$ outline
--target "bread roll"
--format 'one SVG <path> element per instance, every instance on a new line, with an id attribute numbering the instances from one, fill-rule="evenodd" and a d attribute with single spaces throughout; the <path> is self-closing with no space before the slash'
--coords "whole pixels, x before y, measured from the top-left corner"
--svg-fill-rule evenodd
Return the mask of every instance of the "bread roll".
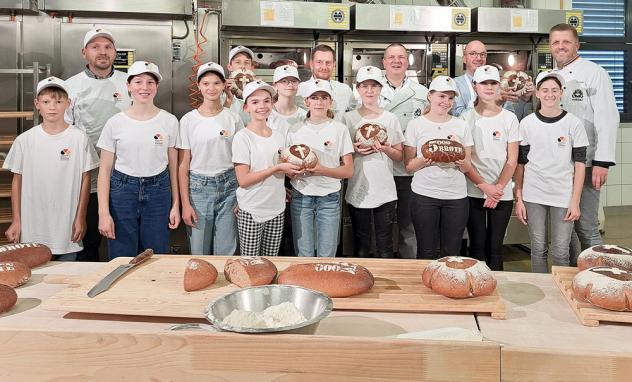
<path id="1" fill-rule="evenodd" d="M 233 81 L 232 85 L 230 90 L 233 95 L 240 99 L 243 99 L 243 90 L 246 84 L 256 79 L 255 73 L 249 70 L 242 69 L 238 69 L 230 73 L 230 77 Z"/>
<path id="2" fill-rule="evenodd" d="M 31 275 L 31 270 L 28 266 L 23 263 L 19 262 L 0 262 L 0 284 L 2 284 L 15 288 L 24 284 L 30 279 Z"/>
<path id="3" fill-rule="evenodd" d="M 369 270 L 361 266 L 344 262 L 337 263 L 316 263 L 294 264 L 280 272 L 277 283 L 282 284 L 296 285 L 322 292 L 333 298 L 338 297 L 347 297 L 363 293 L 369 291 L 372 287 L 374 283 L 374 278 Z"/>
<path id="4" fill-rule="evenodd" d="M 526 86 L 528 82 L 532 79 L 528 74 L 522 71 L 515 71 L 512 70 L 504 72 L 501 81 L 501 88 L 507 91 L 510 91 L 519 96 L 526 94 Z"/>
<path id="5" fill-rule="evenodd" d="M 629 271 L 632 271 L 632 250 L 628 248 L 616 245 L 598 245 L 586 249 L 578 256 L 577 265 L 580 271 L 597 266 L 602 266 L 613 267 Z"/>
<path id="6" fill-rule="evenodd" d="M 228 259 L 224 268 L 224 274 L 226 279 L 232 283 L 240 287 L 247 287 L 271 284 L 277 273 L 277 268 L 271 261 L 263 257 L 253 257 L 244 256 L 234 259 Z"/>
<path id="7" fill-rule="evenodd" d="M 314 152 L 309 146 L 302 144 L 295 144 L 297 145 L 292 145 L 284 149 L 281 153 L 281 160 L 284 162 L 288 162 L 295 165 L 300 167 L 300 170 L 310 169 L 315 167 L 318 162 L 318 158 Z"/>
<path id="8" fill-rule="evenodd" d="M 44 264 L 51 260 L 52 256 L 50 249 L 46 245 L 35 243 L 19 243 L 17 244 L 10 244 L 0 245 L 0 262 L 17 261 L 25 264 L 31 268 Z"/>
<path id="9" fill-rule="evenodd" d="M 17 302 L 17 294 L 14 289 L 4 284 L 0 284 L 0 314 L 10 310 Z"/>
<path id="10" fill-rule="evenodd" d="M 387 130 L 382 126 L 378 124 L 372 123 L 366 123 L 361 126 L 356 132 L 355 137 L 355 141 L 360 144 L 360 147 L 365 148 L 369 148 L 373 146 L 376 142 L 382 144 L 382 145 L 386 143 L 388 138 Z"/>
<path id="11" fill-rule="evenodd" d="M 184 275 L 184 290 L 188 292 L 202 289 L 216 282 L 218 274 L 217 270 L 213 265 L 206 261 L 201 259 L 190 259 L 187 264 Z"/>
<path id="12" fill-rule="evenodd" d="M 442 295 L 453 298 L 465 298 L 489 295 L 495 290 L 497 283 L 492 272 L 484 262 L 469 257 L 449 256 L 431 262 L 423 269 L 422 280 L 425 286 Z"/>
<path id="13" fill-rule="evenodd" d="M 621 311 L 632 311 L 632 272 L 627 271 L 612 267 L 605 267 L 599 266 L 584 270 L 576 274 L 573 280 L 572 285 L 574 295 L 578 300 L 587 302 L 599 307 L 610 310 Z"/>
<path id="14" fill-rule="evenodd" d="M 422 145 L 422 154 L 424 158 L 431 158 L 434 162 L 447 163 L 465 159 L 465 149 L 459 142 L 448 139 L 434 139 L 428 141 Z"/>

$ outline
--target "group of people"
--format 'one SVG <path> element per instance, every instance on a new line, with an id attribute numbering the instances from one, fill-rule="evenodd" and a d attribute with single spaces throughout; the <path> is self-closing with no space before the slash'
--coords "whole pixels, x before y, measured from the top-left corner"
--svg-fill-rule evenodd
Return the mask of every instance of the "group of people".
<path id="1" fill-rule="evenodd" d="M 5 234 L 10 241 L 35 241 L 47 244 L 59 259 L 97 261 L 100 236 L 108 238 L 108 257 L 133 256 L 149 247 L 162 254 L 169 251 L 169 230 L 186 224 L 191 254 L 335 256 L 338 246 L 343 194 L 342 179 L 349 179 L 344 193 L 353 229 L 354 256 L 432 259 L 439 255 L 458 256 L 466 228 L 470 242 L 469 255 L 487 262 L 493 270 L 503 270 L 502 244 L 515 201 L 516 216 L 529 228 L 533 272 L 547 272 L 547 214 L 550 218 L 552 256 L 554 265 L 571 265 L 575 256 L 568 253 L 572 236 L 576 231 L 583 248 L 600 243 L 598 220 L 599 191 L 614 160 L 618 115 L 609 76 L 603 68 L 578 56 L 579 41 L 575 29 L 563 23 L 552 28 L 549 39 L 557 70 L 541 72 L 520 96 L 501 89 L 499 69 L 486 63 L 487 50 L 481 41 L 471 41 L 464 49 L 465 75 L 458 77 L 436 76 L 427 88 L 407 76 L 408 53 L 404 45 L 395 42 L 386 48 L 383 59 L 384 72 L 373 65 L 359 68 L 355 81 L 357 100 L 351 87 L 331 79 L 335 68 L 335 53 L 329 45 L 316 45 L 311 55 L 312 78 L 300 83 L 297 67 L 290 62 L 275 69 L 271 85 L 256 78 L 244 86 L 241 100 L 229 90 L 233 81 L 218 63 L 209 62 L 198 67 L 197 82 L 203 102 L 179 120 L 153 103 L 162 78 L 159 68 L 151 62 L 137 61 L 125 73 L 114 70 L 115 40 L 109 31 L 95 28 L 86 34 L 82 51 L 87 69 L 65 81 L 51 76 L 38 84 L 35 105 L 44 121 L 17 138 L 3 166 L 14 173 L 12 188 L 13 222 Z M 422 155 L 421 146 L 433 139 L 454 140 L 465 148 L 465 158 L 452 163 L 436 163 Z M 300 144 L 317 154 L 318 164 L 308 169 L 279 159 L 285 148 Z M 254 70 L 254 52 L 240 45 L 230 51 L 227 70 Z M 386 143 L 375 142 L 369 147 L 354 139 L 359 128 L 367 124 L 376 125 L 387 132 Z M 534 94 L 537 100 L 533 114 L 524 113 Z M 395 222 L 398 230 L 396 249 L 393 233 Z"/>

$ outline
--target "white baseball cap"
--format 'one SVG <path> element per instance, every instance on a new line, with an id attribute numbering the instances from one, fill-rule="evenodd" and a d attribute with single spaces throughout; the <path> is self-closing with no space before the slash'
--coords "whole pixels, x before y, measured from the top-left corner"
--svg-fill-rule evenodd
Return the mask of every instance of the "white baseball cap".
<path id="1" fill-rule="evenodd" d="M 239 53 L 246 53 L 251 57 L 249 58 L 254 59 L 254 54 L 252 50 L 244 46 L 240 45 L 231 49 L 229 53 L 228 62 L 230 63 L 235 56 Z"/>
<path id="2" fill-rule="evenodd" d="M 109 39 L 114 45 L 115 41 L 114 38 L 111 32 L 106 29 L 102 28 L 94 28 L 87 32 L 84 38 L 84 48 L 94 39 L 98 37 L 103 37 Z"/>
<path id="3" fill-rule="evenodd" d="M 498 70 L 496 67 L 489 65 L 484 65 L 477 68 L 474 73 L 473 78 L 473 82 L 477 83 L 481 83 L 485 81 L 491 81 L 500 82 L 500 75 Z"/>
<path id="4" fill-rule="evenodd" d="M 197 80 L 199 81 L 202 76 L 206 73 L 211 72 L 213 72 L 220 75 L 222 79 L 225 79 L 225 74 L 223 68 L 218 64 L 214 62 L 207 62 L 199 67 L 197 73 Z"/>
<path id="5" fill-rule="evenodd" d="M 275 69 L 273 76 L 273 83 L 275 83 L 287 77 L 292 77 L 298 79 L 296 80 L 300 80 L 300 79 L 297 68 L 293 66 L 289 65 L 283 65 L 276 68 Z"/>
<path id="6" fill-rule="evenodd" d="M 429 91 L 434 91 L 445 92 L 450 91 L 454 92 L 458 97 L 459 93 L 456 84 L 454 80 L 448 76 L 438 76 L 433 79 L 429 86 Z"/>
<path id="7" fill-rule="evenodd" d="M 308 81 L 306 81 L 302 87 L 302 92 L 301 96 L 305 98 L 309 97 L 313 94 L 317 92 L 324 92 L 328 94 L 333 98 L 333 89 L 329 81 L 320 79 L 311 79 Z"/>
<path id="8" fill-rule="evenodd" d="M 264 81 L 260 80 L 256 80 L 250 82 L 245 85 L 242 94 L 244 101 L 251 95 L 256 91 L 261 89 L 269 92 L 272 97 L 276 96 L 276 92 L 275 88 Z"/>
<path id="9" fill-rule="evenodd" d="M 382 85 L 383 77 L 381 70 L 374 66 L 364 66 L 359 69 L 356 76 L 356 83 L 359 84 L 365 81 L 369 80 L 373 80 Z"/>
<path id="10" fill-rule="evenodd" d="M 128 74 L 127 78 L 145 73 L 151 73 L 157 77 L 158 81 L 162 81 L 162 77 L 160 73 L 157 65 L 153 63 L 145 61 L 135 61 L 129 68 L 127 74 Z"/>
<path id="11" fill-rule="evenodd" d="M 554 70 L 546 70 L 539 73 L 536 78 L 536 86 L 543 81 L 548 78 L 557 78 L 560 82 L 563 87 L 565 83 L 565 80 L 563 76 L 563 75 L 558 72 L 560 71 Z"/>
<path id="12" fill-rule="evenodd" d="M 47 88 L 55 87 L 59 88 L 63 90 L 69 95 L 69 92 L 65 82 L 61 79 L 54 76 L 52 76 L 38 82 L 36 93 L 36 98 L 40 93 L 41 91 Z"/>

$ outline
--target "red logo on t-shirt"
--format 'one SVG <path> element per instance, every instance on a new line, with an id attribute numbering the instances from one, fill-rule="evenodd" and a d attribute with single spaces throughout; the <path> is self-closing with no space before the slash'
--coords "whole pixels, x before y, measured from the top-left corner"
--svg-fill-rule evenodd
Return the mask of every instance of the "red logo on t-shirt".
<path id="1" fill-rule="evenodd" d="M 65 148 L 60 151 L 60 159 L 70 159 L 71 150 L 69 148 Z"/>
<path id="2" fill-rule="evenodd" d="M 160 133 L 156 133 L 153 138 L 156 145 L 162 145 L 164 141 L 164 138 Z"/>
<path id="3" fill-rule="evenodd" d="M 558 147 L 559 146 L 565 146 L 567 143 L 567 137 L 563 136 L 561 136 L 557 138 Z"/>

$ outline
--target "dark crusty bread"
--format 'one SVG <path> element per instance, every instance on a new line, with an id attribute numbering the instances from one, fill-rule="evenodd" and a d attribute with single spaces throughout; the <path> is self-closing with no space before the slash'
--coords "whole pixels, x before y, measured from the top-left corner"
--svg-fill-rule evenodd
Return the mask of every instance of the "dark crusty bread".
<path id="1" fill-rule="evenodd" d="M 448 139 L 434 139 L 428 141 L 422 145 L 421 151 L 424 158 L 431 158 L 434 162 L 447 163 L 465 159 L 465 150 L 462 144 L 456 141 Z"/>
<path id="2" fill-rule="evenodd" d="M 253 257 L 243 256 L 227 260 L 224 269 L 224 274 L 227 280 L 240 287 L 244 287 L 257 286 L 271 284 L 276 276 L 277 272 L 277 268 L 271 261 L 264 257 Z"/>
<path id="3" fill-rule="evenodd" d="M 51 260 L 52 255 L 50 250 L 46 245 L 35 243 L 19 243 L 15 244 L 10 244 L 0 245 L 0 262 L 15 261 L 21 262 L 32 268 L 44 264 Z"/>
<path id="4" fill-rule="evenodd" d="M 213 265 L 206 261 L 201 259 L 190 259 L 188 262 L 185 270 L 183 282 L 185 291 L 197 291 L 215 283 L 218 275 L 217 269 Z"/>
<path id="5" fill-rule="evenodd" d="M 325 293 L 331 297 L 347 297 L 363 293 L 369 291 L 373 286 L 374 282 L 374 278 L 370 271 L 364 267 L 357 265 L 344 262 L 337 263 L 314 263 L 294 264 L 280 272 L 277 282 L 279 284 L 287 284 L 300 286 Z"/>
<path id="6" fill-rule="evenodd" d="M 16 304 L 17 300 L 17 294 L 14 289 L 4 284 L 0 284 L 0 313 L 6 312 L 12 308 Z"/>
<path id="7" fill-rule="evenodd" d="M 31 275 L 31 270 L 28 266 L 23 263 L 19 262 L 0 262 L 0 284 L 2 284 L 15 288 L 24 284 L 30 279 Z"/>

